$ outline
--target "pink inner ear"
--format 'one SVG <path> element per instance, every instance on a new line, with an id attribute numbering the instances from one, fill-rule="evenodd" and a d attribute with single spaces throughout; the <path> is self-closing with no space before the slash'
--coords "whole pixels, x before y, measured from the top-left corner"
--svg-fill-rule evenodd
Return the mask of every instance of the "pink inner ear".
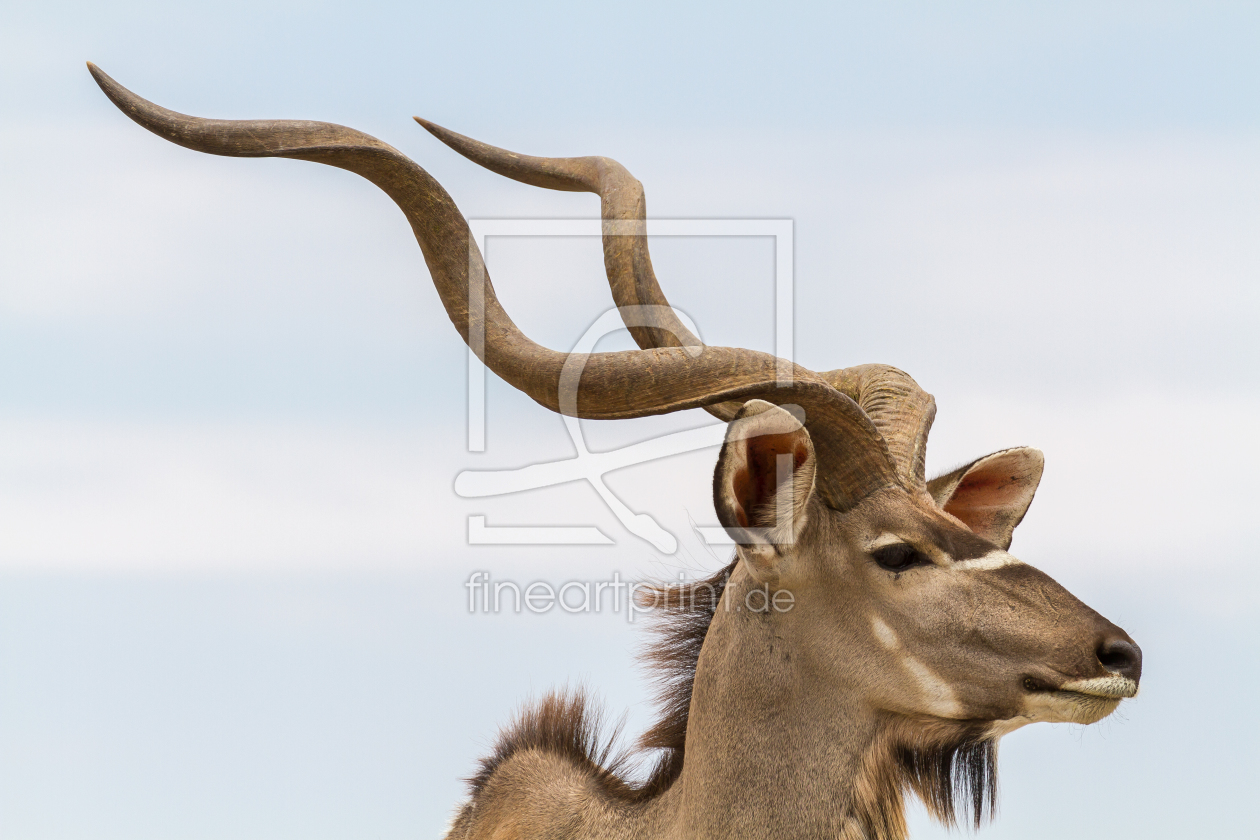
<path id="1" fill-rule="evenodd" d="M 1041 457 L 1035 450 L 1014 450 L 1004 453 L 998 453 L 977 463 L 968 471 L 945 504 L 943 509 L 963 522 L 974 532 L 1004 548 L 1009 547 L 1012 531 L 1023 517 L 1036 491 L 1041 473 Z"/>
<path id="2" fill-rule="evenodd" d="M 797 433 L 759 435 L 744 441 L 746 469 L 738 470 L 734 475 L 732 488 L 737 507 L 735 514 L 743 527 L 749 527 L 752 512 L 772 501 L 778 485 L 777 477 L 778 455 L 789 454 L 793 455 L 792 468 L 793 474 L 805 464 L 809 454 L 806 438 Z"/>
<path id="3" fill-rule="evenodd" d="M 945 511 L 961 520 L 973 531 L 986 537 L 999 523 L 1009 515 L 1012 502 L 1018 502 L 1027 492 L 1026 483 L 1022 478 L 1009 472 L 986 471 L 977 475 L 969 474 L 961 482 L 945 506 Z M 1024 512 L 1022 506 L 1018 513 Z"/>

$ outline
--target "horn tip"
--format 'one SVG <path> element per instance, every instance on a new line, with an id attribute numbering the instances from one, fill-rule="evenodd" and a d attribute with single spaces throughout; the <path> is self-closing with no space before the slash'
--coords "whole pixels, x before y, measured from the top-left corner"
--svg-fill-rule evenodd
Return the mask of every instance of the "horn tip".
<path id="1" fill-rule="evenodd" d="M 440 126 L 428 120 L 418 116 L 412 118 L 422 127 L 431 134 L 440 139 L 448 132 Z"/>
<path id="2" fill-rule="evenodd" d="M 91 61 L 87 61 L 86 66 L 93 78 L 101 89 L 112 99 L 116 101 L 115 93 L 126 90 L 107 74 Z"/>

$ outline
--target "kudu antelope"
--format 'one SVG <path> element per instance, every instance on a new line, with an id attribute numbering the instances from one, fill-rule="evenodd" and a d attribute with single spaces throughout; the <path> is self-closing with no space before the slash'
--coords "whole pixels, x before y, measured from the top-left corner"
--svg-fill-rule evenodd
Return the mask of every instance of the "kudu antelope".
<path id="1" fill-rule="evenodd" d="M 444 306 L 461 337 L 484 333 L 472 346 L 495 373 L 551 410 L 596 419 L 633 418 L 701 407 L 729 424 L 713 478 L 714 505 L 737 547 L 731 564 L 708 581 L 659 589 L 662 634 L 649 653 L 662 686 L 660 720 L 639 742 L 657 761 L 645 777 L 631 781 L 597 729 L 597 717 L 580 694 L 553 695 L 524 711 L 471 781 L 471 796 L 454 821 L 449 838 L 899 838 L 905 835 L 903 795 L 914 791 L 943 822 L 966 809 L 978 823 L 995 796 L 995 742 L 1014 728 L 1036 721 L 1096 722 L 1137 691 L 1142 655 L 1131 639 L 1048 577 L 1006 552 L 1042 476 L 1042 455 L 1031 448 L 1002 450 L 927 482 L 923 462 L 935 402 L 905 372 L 878 364 L 817 373 L 752 350 L 704 346 L 674 315 L 654 276 L 647 249 L 642 186 L 618 163 L 602 157 L 549 159 L 515 155 L 419 121 L 453 150 L 500 174 L 538 187 L 598 193 L 605 222 L 604 253 L 612 293 L 640 350 L 572 356 L 537 345 L 521 332 L 500 305 L 463 216 L 445 190 L 419 166 L 373 136 L 319 122 L 205 120 L 182 115 L 143 101 L 91 66 L 103 91 L 129 118 L 170 141 L 211 154 L 312 160 L 358 173 L 386 191 L 409 220 Z M 770 608 L 757 591 L 791 592 L 791 609 Z M 470 285 L 484 284 L 484 305 L 470 305 Z"/>

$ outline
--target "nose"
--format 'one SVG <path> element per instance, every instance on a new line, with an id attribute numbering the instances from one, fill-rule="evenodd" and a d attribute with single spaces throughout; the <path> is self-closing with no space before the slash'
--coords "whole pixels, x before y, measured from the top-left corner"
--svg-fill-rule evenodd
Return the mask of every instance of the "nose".
<path id="1" fill-rule="evenodd" d="M 1096 650 L 1097 658 L 1107 671 L 1130 678 L 1136 682 L 1140 680 L 1142 665 L 1142 654 L 1140 648 L 1121 631 L 1109 633 L 1103 637 Z"/>

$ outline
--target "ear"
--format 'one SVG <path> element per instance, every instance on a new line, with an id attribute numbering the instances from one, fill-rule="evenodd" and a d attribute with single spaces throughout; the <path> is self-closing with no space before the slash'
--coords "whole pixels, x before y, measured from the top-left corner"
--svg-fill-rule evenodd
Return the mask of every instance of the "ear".
<path id="1" fill-rule="evenodd" d="M 1044 456 L 1038 449 L 1022 447 L 994 453 L 928 482 L 926 488 L 939 508 L 961 520 L 974 532 L 1005 550 L 1009 548 L 1014 530 L 1023 518 L 1034 496 L 1043 472 Z"/>
<path id="2" fill-rule="evenodd" d="M 758 579 L 765 579 L 773 574 L 781 553 L 779 546 L 793 544 L 805 523 L 809 499 L 813 495 L 816 460 L 810 435 L 799 420 L 785 409 L 761 400 L 748 401 L 729 424 L 714 476 L 714 502 L 720 521 L 738 545 L 740 554 Z"/>

